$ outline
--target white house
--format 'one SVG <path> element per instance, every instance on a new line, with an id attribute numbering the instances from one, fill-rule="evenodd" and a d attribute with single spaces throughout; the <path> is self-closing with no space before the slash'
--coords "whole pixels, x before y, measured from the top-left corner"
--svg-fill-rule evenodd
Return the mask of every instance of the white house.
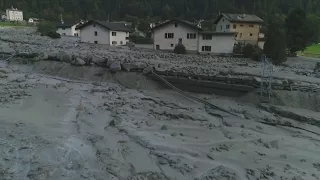
<path id="1" fill-rule="evenodd" d="M 81 24 L 79 23 L 66 23 L 62 21 L 63 22 L 61 22 L 57 24 L 56 25 L 57 30 L 56 32 L 62 36 L 80 36 L 80 30 L 77 30 L 76 27 Z"/>
<path id="2" fill-rule="evenodd" d="M 7 9 L 6 12 L 6 17 L 8 21 L 23 21 L 23 11 L 16 9 L 18 8 L 13 8 L 13 6 L 11 9 Z"/>
<path id="3" fill-rule="evenodd" d="M 158 25 L 152 29 L 153 35 L 154 45 L 154 49 L 159 50 L 166 50 L 173 51 L 176 45 L 180 43 L 184 45 L 187 51 L 191 52 L 208 53 L 218 53 L 216 54 L 224 53 L 228 54 L 233 52 L 233 48 L 235 43 L 234 32 L 220 32 L 204 31 L 196 25 L 186 21 L 175 19 Z"/>
<path id="4" fill-rule="evenodd" d="M 104 44 L 117 46 L 120 45 L 125 45 L 129 40 L 129 35 L 131 31 L 132 33 L 132 29 L 124 23 L 121 23 L 109 22 L 92 20 L 79 26 L 77 29 L 81 30 L 81 42 L 99 44 Z"/>

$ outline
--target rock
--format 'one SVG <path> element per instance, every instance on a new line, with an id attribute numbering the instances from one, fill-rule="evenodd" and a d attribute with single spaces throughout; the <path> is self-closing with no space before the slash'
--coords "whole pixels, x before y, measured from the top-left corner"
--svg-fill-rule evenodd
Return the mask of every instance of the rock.
<path id="1" fill-rule="evenodd" d="M 82 66 L 86 64 L 86 63 L 83 59 L 79 58 L 77 58 L 70 63 L 73 65 Z"/>
<path id="2" fill-rule="evenodd" d="M 217 180 L 233 180 L 240 179 L 240 178 L 236 173 L 235 171 L 225 166 L 221 165 L 217 167 L 213 169 L 212 169 L 201 176 L 201 177 L 195 179 L 198 180 L 210 180 L 208 179 Z"/>
<path id="3" fill-rule="evenodd" d="M 105 58 L 97 56 L 93 56 L 92 61 L 93 63 L 99 66 L 107 66 L 107 60 Z"/>
<path id="4" fill-rule="evenodd" d="M 10 44 L 4 43 L 2 42 L 0 46 L 0 52 L 3 54 L 16 54 L 16 51 L 12 48 L 8 45 Z"/>
<path id="5" fill-rule="evenodd" d="M 163 125 L 161 128 L 161 130 L 167 130 L 167 128 L 168 130 L 167 125 Z"/>
<path id="6" fill-rule="evenodd" d="M 127 71 L 129 72 L 130 71 L 135 71 L 133 70 L 140 71 L 144 70 L 147 66 L 145 63 L 141 62 L 136 62 L 134 63 L 126 63 L 122 64 L 122 68 Z"/>
<path id="7" fill-rule="evenodd" d="M 272 148 L 279 149 L 279 141 L 275 140 L 276 141 L 271 141 L 270 144 Z"/>
<path id="8" fill-rule="evenodd" d="M 58 60 L 58 53 L 54 52 L 50 53 L 48 55 L 48 60 Z"/>
<path id="9" fill-rule="evenodd" d="M 44 52 L 41 52 L 38 56 L 39 59 L 42 60 L 47 60 L 49 57 L 48 53 Z"/>
<path id="10" fill-rule="evenodd" d="M 109 57 L 108 58 L 106 65 L 108 68 L 109 68 L 114 61 L 114 60 L 111 56 Z"/>
<path id="11" fill-rule="evenodd" d="M 153 67 L 151 66 L 146 67 L 143 71 L 143 75 L 144 73 L 145 75 L 151 73 L 151 72 L 153 69 Z"/>
<path id="12" fill-rule="evenodd" d="M 89 55 L 84 58 L 84 59 L 87 65 L 90 65 L 93 59 L 93 56 L 91 55 Z"/>
<path id="13" fill-rule="evenodd" d="M 59 56 L 59 60 L 62 62 L 66 62 L 70 63 L 72 60 L 72 55 L 65 52 L 62 52 Z"/>
<path id="14" fill-rule="evenodd" d="M 34 58 L 38 56 L 38 54 L 37 53 L 25 52 L 20 52 L 16 55 L 19 57 L 24 58 Z"/>
<path id="15" fill-rule="evenodd" d="M 121 71 L 121 65 L 120 61 L 115 61 L 110 65 L 109 70 L 111 72 L 116 72 Z"/>

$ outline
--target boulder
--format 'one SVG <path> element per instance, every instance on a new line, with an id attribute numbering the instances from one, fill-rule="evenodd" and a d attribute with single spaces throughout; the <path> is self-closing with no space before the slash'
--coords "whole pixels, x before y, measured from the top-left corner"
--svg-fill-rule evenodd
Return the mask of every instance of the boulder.
<path id="1" fill-rule="evenodd" d="M 145 75 L 151 73 L 151 72 L 153 69 L 153 67 L 151 66 L 146 67 L 143 71 L 143 75 L 144 73 Z"/>
<path id="2" fill-rule="evenodd" d="M 16 51 L 7 44 L 6 43 L 2 43 L 0 47 L 0 52 L 3 54 L 16 54 Z"/>
<path id="3" fill-rule="evenodd" d="M 107 67 L 109 68 L 114 61 L 113 57 L 109 56 L 111 57 L 108 57 L 106 64 Z"/>
<path id="4" fill-rule="evenodd" d="M 46 59 L 51 60 L 58 60 L 58 53 L 54 52 L 48 54 L 48 58 Z"/>
<path id="5" fill-rule="evenodd" d="M 140 71 L 144 70 L 147 66 L 148 65 L 142 62 L 136 62 L 134 63 L 126 63 L 122 64 L 122 68 L 127 71 L 129 72 L 130 71 Z"/>
<path id="6" fill-rule="evenodd" d="M 68 53 L 64 52 L 63 52 L 59 54 L 59 60 L 62 62 L 66 62 L 70 63 L 72 60 L 72 55 Z"/>
<path id="7" fill-rule="evenodd" d="M 42 53 L 39 53 L 38 57 L 40 58 L 38 59 L 47 60 L 49 58 L 48 53 L 44 52 L 40 52 Z"/>
<path id="8" fill-rule="evenodd" d="M 38 54 L 37 53 L 27 52 L 20 52 L 16 55 L 19 57 L 26 58 L 34 58 L 38 56 Z"/>
<path id="9" fill-rule="evenodd" d="M 71 62 L 72 65 L 81 66 L 85 65 L 86 63 L 83 59 L 79 58 L 77 58 Z"/>
<path id="10" fill-rule="evenodd" d="M 114 61 L 110 66 L 109 68 L 110 72 L 116 72 L 121 71 L 121 65 L 120 61 Z"/>
<path id="11" fill-rule="evenodd" d="M 99 66 L 107 66 L 107 59 L 106 59 L 102 57 L 97 56 L 93 56 L 92 61 L 93 63 Z"/>

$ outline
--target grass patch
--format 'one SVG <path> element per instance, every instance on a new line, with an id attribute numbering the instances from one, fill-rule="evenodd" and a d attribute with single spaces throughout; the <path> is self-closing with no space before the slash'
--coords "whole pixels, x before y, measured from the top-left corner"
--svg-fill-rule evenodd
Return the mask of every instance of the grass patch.
<path id="1" fill-rule="evenodd" d="M 0 27 L 31 27 L 31 25 L 18 22 L 0 22 Z"/>
<path id="2" fill-rule="evenodd" d="M 316 44 L 312 45 L 306 48 L 307 49 L 303 52 L 301 52 L 301 55 L 304 56 L 309 57 L 313 57 L 320 58 L 320 44 Z"/>

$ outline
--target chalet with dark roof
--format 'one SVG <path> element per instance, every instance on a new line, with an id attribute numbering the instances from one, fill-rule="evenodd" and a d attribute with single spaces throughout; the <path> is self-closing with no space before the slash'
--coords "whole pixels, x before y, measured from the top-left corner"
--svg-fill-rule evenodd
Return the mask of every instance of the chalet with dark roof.
<path id="1" fill-rule="evenodd" d="M 221 13 L 217 18 L 214 23 L 216 26 L 216 31 L 219 32 L 234 32 L 236 41 L 241 43 L 246 44 L 248 43 L 257 45 L 259 40 L 260 29 L 261 25 L 263 22 L 263 20 L 257 16 L 253 14 L 235 14 Z"/>
<path id="2" fill-rule="evenodd" d="M 129 34 L 133 31 L 130 26 L 125 23 L 121 22 L 112 22 L 93 20 L 91 20 L 77 27 L 76 29 L 81 31 L 81 42 L 99 44 L 104 44 L 117 46 L 118 45 L 124 45 L 128 42 L 129 38 Z"/>
<path id="3" fill-rule="evenodd" d="M 205 31 L 197 25 L 185 20 L 173 19 L 162 23 L 155 26 L 152 30 L 152 36 L 154 43 L 154 49 L 159 50 L 169 51 L 173 51 L 176 45 L 183 44 L 188 52 L 207 53 L 222 54 L 228 54 L 232 53 L 235 41 L 233 32 L 223 32 Z"/>

